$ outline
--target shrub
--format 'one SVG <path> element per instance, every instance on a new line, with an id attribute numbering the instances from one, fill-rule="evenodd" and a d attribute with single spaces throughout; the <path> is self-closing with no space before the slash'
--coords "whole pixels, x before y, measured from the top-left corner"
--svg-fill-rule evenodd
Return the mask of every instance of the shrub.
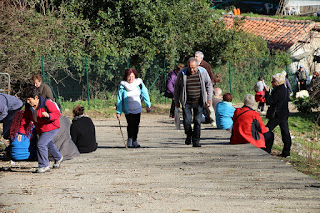
<path id="1" fill-rule="evenodd" d="M 300 97 L 295 99 L 291 102 L 294 103 L 299 112 L 306 113 L 311 113 L 313 109 L 318 107 L 318 104 L 311 101 L 309 97 L 306 97 L 302 98 Z"/>

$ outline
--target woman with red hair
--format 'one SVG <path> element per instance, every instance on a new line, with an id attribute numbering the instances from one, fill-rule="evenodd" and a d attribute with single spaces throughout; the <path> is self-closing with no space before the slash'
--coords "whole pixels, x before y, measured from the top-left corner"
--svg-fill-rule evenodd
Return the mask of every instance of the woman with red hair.
<path id="1" fill-rule="evenodd" d="M 136 70 L 132 68 L 126 69 L 124 74 L 123 79 L 120 84 L 118 89 L 116 109 L 116 115 L 119 120 L 122 113 L 124 113 L 127 121 L 127 131 L 128 137 L 127 142 L 127 146 L 130 147 L 136 148 L 140 147 L 139 142 L 138 144 L 137 138 L 142 108 L 141 99 L 144 100 L 147 112 L 149 112 L 152 110 L 150 108 L 151 104 L 149 96 L 148 91 L 141 79 L 139 78 Z"/>
<path id="2" fill-rule="evenodd" d="M 36 151 L 34 146 L 36 138 L 33 133 L 34 126 L 33 123 L 29 123 L 29 125 L 27 126 L 25 134 L 22 135 L 22 137 L 21 141 L 17 141 L 17 137 L 20 126 L 21 120 L 22 120 L 24 111 L 19 111 L 15 113 L 10 129 L 10 138 L 11 142 L 10 147 L 10 155 L 13 160 L 31 160 L 35 158 Z"/>

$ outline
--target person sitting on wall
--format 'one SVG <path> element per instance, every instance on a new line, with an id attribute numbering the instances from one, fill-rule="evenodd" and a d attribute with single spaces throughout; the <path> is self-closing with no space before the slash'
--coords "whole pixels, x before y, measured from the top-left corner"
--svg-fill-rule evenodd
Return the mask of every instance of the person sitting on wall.
<path id="1" fill-rule="evenodd" d="M 212 126 L 215 127 L 216 127 L 216 119 L 215 112 L 217 103 L 221 102 L 223 98 L 222 97 L 222 92 L 221 88 L 215 87 L 213 90 L 212 105 L 213 111 L 212 115 L 211 113 L 213 119 Z"/>
<path id="2" fill-rule="evenodd" d="M 233 122 L 232 119 L 235 109 L 232 105 L 232 100 L 233 98 L 231 94 L 230 93 L 226 93 L 223 95 L 223 99 L 221 102 L 217 103 L 215 112 L 216 116 L 216 121 L 217 127 L 218 129 L 222 129 L 231 130 Z"/>
<path id="3" fill-rule="evenodd" d="M 233 125 L 232 134 L 230 140 L 230 144 L 235 144 L 250 143 L 259 148 L 263 149 L 270 154 L 274 139 L 274 135 L 273 132 L 269 131 L 267 127 L 263 123 L 259 113 L 252 109 L 256 100 L 252 94 L 247 94 L 244 98 L 244 103 L 243 107 L 236 109 L 234 113 L 233 120 Z M 270 144 L 267 147 L 266 144 Z M 268 147 L 268 149 L 265 148 Z"/>
<path id="4" fill-rule="evenodd" d="M 92 152 L 96 150 L 98 145 L 96 142 L 95 126 L 90 118 L 85 116 L 84 114 L 84 110 L 85 110 L 83 106 L 78 105 L 73 108 L 73 115 L 74 117 L 70 128 L 71 136 L 73 141 L 77 147 L 80 153 L 88 153 Z"/>

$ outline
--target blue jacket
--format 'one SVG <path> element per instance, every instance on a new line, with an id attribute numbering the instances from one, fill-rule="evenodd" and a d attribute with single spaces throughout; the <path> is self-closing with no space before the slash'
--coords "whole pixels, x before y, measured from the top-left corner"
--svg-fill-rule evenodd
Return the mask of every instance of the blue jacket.
<path id="1" fill-rule="evenodd" d="M 116 110 L 117 114 L 121 114 L 123 112 L 124 114 L 128 114 L 129 112 L 128 113 L 127 95 L 127 91 L 123 85 L 120 85 L 118 88 L 117 99 Z M 147 107 L 151 107 L 150 97 L 149 96 L 148 91 L 143 82 L 141 81 L 142 82 L 138 87 L 140 91 L 140 93 L 145 103 L 146 108 Z M 140 87 L 141 84 L 141 89 Z"/>
<path id="2" fill-rule="evenodd" d="M 30 138 L 26 135 L 23 134 L 20 142 L 18 141 L 16 137 L 14 137 L 10 146 L 10 150 L 11 156 L 13 160 L 29 160 L 34 158 L 36 154 L 36 151 L 34 146 L 36 138 L 36 137 L 31 136 Z M 33 130 L 33 134 L 36 134 L 35 129 Z"/>
<path id="3" fill-rule="evenodd" d="M 220 101 L 216 106 L 215 115 L 216 113 L 216 120 L 217 128 L 222 129 L 226 129 L 230 128 L 233 124 L 233 122 L 232 118 L 234 114 L 235 108 L 233 107 L 231 102 L 224 101 Z"/>

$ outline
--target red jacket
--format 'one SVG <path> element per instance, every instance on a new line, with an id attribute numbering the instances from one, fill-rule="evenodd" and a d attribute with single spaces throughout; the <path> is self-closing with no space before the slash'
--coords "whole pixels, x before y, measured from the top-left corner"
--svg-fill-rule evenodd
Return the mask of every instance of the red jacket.
<path id="1" fill-rule="evenodd" d="M 263 91 L 258 91 L 260 92 L 256 92 L 255 97 L 256 102 L 261 102 L 266 103 L 265 94 L 265 92 Z"/>
<path id="2" fill-rule="evenodd" d="M 32 122 L 34 123 L 36 130 L 38 134 L 42 134 L 43 132 L 47 132 L 56 129 L 60 128 L 60 123 L 59 119 L 61 114 L 59 110 L 54 103 L 47 99 L 45 99 L 40 96 L 39 98 L 40 104 L 40 105 L 37 111 L 34 111 L 32 107 L 28 104 L 27 103 L 26 108 L 23 117 L 21 121 L 21 125 L 18 133 L 25 134 L 25 130 L 29 123 Z M 47 109 L 47 113 L 49 114 L 49 118 L 44 117 L 41 112 L 45 112 L 45 105 Z M 35 113 L 36 112 L 36 119 L 37 121 L 34 120 L 33 113 Z"/>
<path id="3" fill-rule="evenodd" d="M 259 148 L 265 148 L 265 140 L 263 134 L 264 133 L 268 132 L 268 130 L 263 123 L 259 113 L 246 106 L 241 107 L 243 108 L 237 108 L 234 113 L 233 120 L 234 121 L 233 126 L 233 130 L 230 142 L 232 144 L 250 143 L 254 145 Z M 259 129 L 258 135 L 254 136 L 254 120 L 256 120 L 258 125 L 255 129 Z M 245 112 L 247 109 L 251 109 L 249 111 Z M 240 113 L 244 112 L 243 114 Z"/>

